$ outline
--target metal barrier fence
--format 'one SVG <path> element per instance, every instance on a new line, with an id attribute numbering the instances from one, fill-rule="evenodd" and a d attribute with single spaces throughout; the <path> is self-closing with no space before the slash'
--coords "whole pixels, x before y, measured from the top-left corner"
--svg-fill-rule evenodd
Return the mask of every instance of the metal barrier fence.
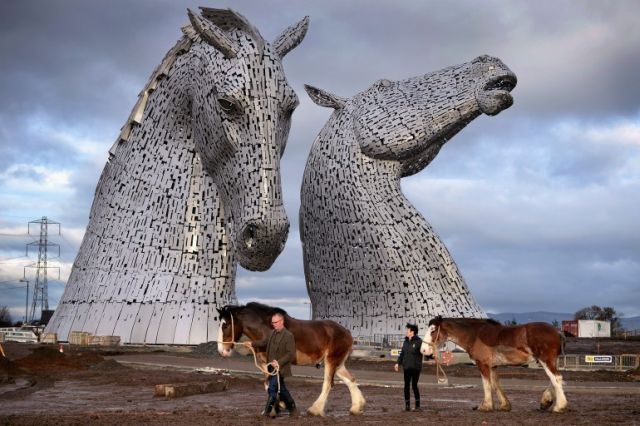
<path id="1" fill-rule="evenodd" d="M 405 335 L 403 334 L 375 334 L 372 336 L 354 336 L 354 344 L 359 346 L 363 346 L 380 349 L 401 348 L 404 341 Z"/>
<path id="2" fill-rule="evenodd" d="M 606 355 L 578 355 L 568 354 L 558 357 L 558 368 L 564 370 L 613 370 L 624 371 L 637 369 L 640 365 L 640 355 L 636 354 Z"/>
<path id="3" fill-rule="evenodd" d="M 566 354 L 558 357 L 558 368 L 562 370 L 608 370 L 623 371 L 632 370 L 640 368 L 640 354 L 602 355 Z M 402 346 L 405 336 L 401 334 L 377 334 L 373 336 L 356 336 L 354 339 L 354 345 L 360 349 L 380 351 L 389 351 L 390 356 L 397 356 L 397 352 Z M 464 357 L 460 359 L 460 350 L 451 342 L 446 342 L 449 344 L 440 348 L 442 352 L 452 351 L 457 354 L 452 363 L 465 362 L 472 362 Z M 529 363 L 529 367 L 536 368 L 541 368 L 536 361 Z"/>

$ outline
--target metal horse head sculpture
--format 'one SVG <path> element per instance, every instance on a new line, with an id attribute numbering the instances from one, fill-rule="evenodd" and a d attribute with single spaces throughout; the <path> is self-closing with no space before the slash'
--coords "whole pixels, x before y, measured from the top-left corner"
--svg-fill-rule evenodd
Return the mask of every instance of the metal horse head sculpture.
<path id="1" fill-rule="evenodd" d="M 335 110 L 312 146 L 301 187 L 300 233 L 302 239 L 306 280 L 315 318 L 336 320 L 357 335 L 370 335 L 376 333 L 394 333 L 403 328 L 406 318 L 412 318 L 423 328 L 433 315 L 484 317 L 484 313 L 473 299 L 462 276 L 447 249 L 428 223 L 402 194 L 400 179 L 419 172 L 433 160 L 443 145 L 480 114 L 494 115 L 509 107 L 513 101 L 510 92 L 516 84 L 516 77 L 499 59 L 481 55 L 470 62 L 400 81 L 380 80 L 364 91 L 347 99 L 307 85 L 306 90 L 315 103 Z"/>
<path id="2" fill-rule="evenodd" d="M 283 249 L 288 233 L 289 223 L 283 207 L 280 174 L 280 160 L 286 145 L 292 114 L 298 103 L 297 97 L 284 76 L 282 58 L 300 43 L 306 34 L 308 17 L 288 28 L 270 44 L 242 15 L 230 10 L 202 8 L 201 14 L 187 11 L 191 24 L 183 28 L 184 35 L 168 53 L 153 73 L 114 146 L 98 184 L 87 231 L 62 300 L 47 330 L 58 333 L 59 340 L 66 340 L 71 331 L 120 336 L 123 342 L 174 343 L 200 343 L 214 338 L 218 319 L 215 307 L 236 302 L 234 281 L 237 261 L 247 269 L 261 271 L 269 268 Z"/>

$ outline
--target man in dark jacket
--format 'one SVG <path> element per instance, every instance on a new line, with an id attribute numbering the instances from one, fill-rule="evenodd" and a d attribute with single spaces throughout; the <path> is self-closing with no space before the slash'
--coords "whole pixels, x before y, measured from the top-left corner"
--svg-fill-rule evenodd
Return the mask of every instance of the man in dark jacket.
<path id="1" fill-rule="evenodd" d="M 420 352 L 422 341 L 418 335 L 418 328 L 416 325 L 407 323 L 406 328 L 406 335 L 401 352 L 394 367 L 395 371 L 399 371 L 399 366 L 402 366 L 404 371 L 404 386 L 405 410 L 410 412 L 410 384 L 413 390 L 415 401 L 415 411 L 420 411 L 420 396 L 418 387 L 418 383 L 423 363 L 423 354 Z"/>
<path id="2" fill-rule="evenodd" d="M 265 416 L 275 417 L 277 412 L 275 410 L 278 403 L 278 390 L 280 398 L 284 403 L 291 416 L 297 415 L 295 403 L 288 390 L 285 383 L 285 377 L 291 377 L 291 364 L 295 359 L 296 354 L 295 343 L 295 339 L 292 333 L 285 328 L 284 319 L 284 315 L 277 313 L 272 316 L 271 323 L 274 329 L 264 340 L 253 342 L 252 346 L 259 348 L 266 346 L 267 361 L 271 360 L 268 365 L 269 372 L 272 372 L 279 368 L 278 374 L 269 376 L 268 387 L 268 398 L 264 413 Z"/>

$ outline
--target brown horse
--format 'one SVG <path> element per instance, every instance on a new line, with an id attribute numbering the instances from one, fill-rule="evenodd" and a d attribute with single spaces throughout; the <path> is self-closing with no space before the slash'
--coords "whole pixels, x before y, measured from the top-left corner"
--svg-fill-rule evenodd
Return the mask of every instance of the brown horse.
<path id="1" fill-rule="evenodd" d="M 550 407 L 555 401 L 554 412 L 564 412 L 567 407 L 567 402 L 563 389 L 563 382 L 556 365 L 558 355 L 563 352 L 564 338 L 557 330 L 547 323 L 536 322 L 513 326 L 504 326 L 494 320 L 486 319 L 443 318 L 439 316 L 430 321 L 420 351 L 425 355 L 431 355 L 437 345 L 447 340 L 452 341 L 467 351 L 471 359 L 475 361 L 481 373 L 484 391 L 484 400 L 477 410 L 482 411 L 493 411 L 492 390 L 495 390 L 500 401 L 499 411 L 510 411 L 511 405 L 502 388 L 495 367 L 502 365 L 521 365 L 535 359 L 542 365 L 552 384 L 544 391 L 539 407 L 544 410 Z"/>
<path id="2" fill-rule="evenodd" d="M 278 312 L 284 316 L 285 326 L 295 337 L 296 351 L 296 358 L 292 364 L 297 365 L 312 365 L 324 362 L 324 380 L 321 393 L 317 399 L 307 411 L 311 415 L 323 416 L 327 398 L 333 383 L 335 374 L 342 379 L 349 389 L 352 401 L 350 413 L 355 415 L 362 414 L 365 404 L 365 400 L 353 377 L 343 365 L 352 351 L 353 339 L 349 331 L 335 322 L 328 320 L 301 320 L 290 317 L 284 310 L 254 302 L 242 306 L 228 305 L 218 310 L 220 317 L 220 326 L 218 340 L 218 349 L 221 356 L 230 356 L 233 351 L 234 344 L 238 341 L 243 334 L 253 341 L 263 340 L 271 330 L 271 317 Z"/>

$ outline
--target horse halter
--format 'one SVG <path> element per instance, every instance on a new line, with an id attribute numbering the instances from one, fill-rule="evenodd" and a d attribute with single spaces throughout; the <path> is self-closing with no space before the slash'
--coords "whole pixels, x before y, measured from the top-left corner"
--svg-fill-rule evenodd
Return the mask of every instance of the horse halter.
<path id="1" fill-rule="evenodd" d="M 428 342 L 428 344 L 432 346 L 435 354 L 436 353 L 437 355 L 437 348 L 438 342 L 437 344 L 438 337 L 439 339 L 441 325 L 438 325 L 437 328 L 436 338 L 431 342 Z"/>
<path id="2" fill-rule="evenodd" d="M 438 344 L 437 340 L 438 340 L 440 334 L 441 324 L 437 326 L 437 330 L 436 337 L 433 341 L 428 343 L 433 347 L 433 353 L 436 364 L 436 375 L 437 383 L 443 385 L 448 385 L 448 379 L 440 363 L 439 358 Z"/>
<path id="3" fill-rule="evenodd" d="M 257 354 L 255 349 L 251 346 L 249 346 L 254 358 L 254 363 L 257 368 L 266 375 L 273 376 L 279 375 L 280 366 L 274 367 L 271 372 L 268 368 L 258 364 Z M 231 329 L 232 327 L 231 336 L 231 341 L 225 342 L 223 336 L 221 341 L 219 340 L 216 342 L 223 344 L 231 344 L 235 346 L 236 342 L 235 337 L 234 319 L 233 314 L 229 309 L 229 314 L 231 321 Z M 278 394 L 280 391 L 280 381 L 278 378 Z"/>
<path id="4" fill-rule="evenodd" d="M 218 343 L 225 344 L 230 344 L 235 345 L 236 343 L 235 339 L 234 326 L 234 320 L 233 315 L 231 311 L 229 311 L 229 315 L 231 320 L 231 341 L 227 342 L 224 341 L 224 337 L 222 335 L 222 341 L 218 341 Z"/>

